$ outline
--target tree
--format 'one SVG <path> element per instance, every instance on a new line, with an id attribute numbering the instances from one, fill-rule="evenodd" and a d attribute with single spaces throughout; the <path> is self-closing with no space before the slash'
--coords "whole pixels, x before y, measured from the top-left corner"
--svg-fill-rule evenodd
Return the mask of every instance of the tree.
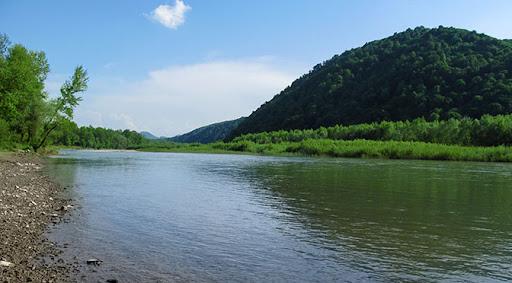
<path id="1" fill-rule="evenodd" d="M 7 122 L 11 133 L 19 138 L 16 139 L 24 143 L 30 143 L 37 133 L 39 127 L 41 112 L 44 106 L 47 95 L 44 90 L 44 81 L 49 71 L 49 67 L 44 53 L 29 50 L 20 44 L 16 44 L 11 47 L 7 38 L 5 35 L 0 35 L 0 118 Z"/>
<path id="2" fill-rule="evenodd" d="M 36 152 L 40 148 L 45 145 L 48 137 L 59 125 L 65 119 L 71 120 L 73 117 L 74 109 L 82 99 L 81 97 L 76 94 L 83 92 L 87 89 L 87 85 L 88 79 L 86 70 L 81 66 L 77 66 L 70 80 L 66 81 L 60 89 L 61 96 L 58 98 L 50 101 L 48 115 L 44 119 L 44 124 L 42 133 L 39 140 L 31 145 Z"/>
<path id="3" fill-rule="evenodd" d="M 62 85 L 59 98 L 49 99 L 47 94 L 44 90 L 44 82 L 49 71 L 49 67 L 44 52 L 30 50 L 20 44 L 11 45 L 6 35 L 0 34 L 0 148 L 27 147 L 38 150 L 47 144 L 96 148 L 123 148 L 139 146 L 146 142 L 141 135 L 136 132 L 87 127 L 80 127 L 72 121 L 74 110 L 81 100 L 79 94 L 87 89 L 88 76 L 85 70 L 81 65 L 76 68 L 72 77 Z"/>

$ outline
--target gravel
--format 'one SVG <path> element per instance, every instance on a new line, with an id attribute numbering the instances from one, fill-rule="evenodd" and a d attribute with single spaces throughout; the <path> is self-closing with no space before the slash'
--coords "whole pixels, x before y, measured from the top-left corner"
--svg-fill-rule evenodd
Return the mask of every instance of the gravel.
<path id="1" fill-rule="evenodd" d="M 0 282 L 69 282 L 72 263 L 67 263 L 59 257 L 60 251 L 44 236 L 50 226 L 59 223 L 64 215 L 71 208 L 69 200 L 62 196 L 63 188 L 54 183 L 50 178 L 42 174 L 42 169 L 44 165 L 44 160 L 35 154 L 23 153 L 9 153 L 0 155 Z"/>

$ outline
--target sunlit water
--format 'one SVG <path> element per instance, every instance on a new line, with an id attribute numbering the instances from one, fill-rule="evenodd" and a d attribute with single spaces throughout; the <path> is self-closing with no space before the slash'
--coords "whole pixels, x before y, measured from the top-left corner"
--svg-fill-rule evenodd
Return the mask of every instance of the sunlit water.
<path id="1" fill-rule="evenodd" d="M 80 275 L 85 281 L 102 280 L 113 278 L 129 282 L 208 281 L 264 282 L 393 281 L 512 281 L 512 166 L 508 164 L 345 159 L 296 158 L 226 155 L 122 152 L 65 151 L 50 161 L 49 173 L 64 184 L 72 186 L 71 193 L 79 207 L 72 214 L 72 221 L 58 226 L 52 237 L 70 245 L 64 253 L 82 260 L 92 257 L 105 261 L 100 267 L 85 267 Z"/>

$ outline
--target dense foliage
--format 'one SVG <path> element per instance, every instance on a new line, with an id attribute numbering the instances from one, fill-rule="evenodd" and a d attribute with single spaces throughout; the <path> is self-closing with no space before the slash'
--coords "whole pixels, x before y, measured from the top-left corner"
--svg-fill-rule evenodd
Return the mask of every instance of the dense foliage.
<path id="1" fill-rule="evenodd" d="M 83 148 L 100 149 L 124 149 L 138 147 L 142 146 L 150 142 L 137 132 L 128 130 L 115 130 L 98 127 L 79 127 L 73 122 L 69 121 L 65 121 L 50 135 L 49 139 L 51 144 L 63 146 L 74 146 Z"/>
<path id="2" fill-rule="evenodd" d="M 493 147 L 472 147 L 453 145 L 448 145 L 418 142 L 396 141 L 380 141 L 358 140 L 345 141 L 324 139 L 309 139 L 299 142 L 288 142 L 265 144 L 259 144 L 249 141 L 243 141 L 224 143 L 217 143 L 209 145 L 213 150 L 233 151 L 275 155 L 282 154 L 296 154 L 310 156 L 348 157 L 353 158 L 375 158 L 398 159 L 441 160 L 464 161 L 507 162 L 512 162 L 512 151 L 510 147 L 501 146 Z"/>
<path id="3" fill-rule="evenodd" d="M 44 91 L 44 81 L 49 71 L 49 67 L 44 53 L 27 50 L 26 48 L 19 44 L 11 45 L 6 35 L 0 35 L 0 145 L 4 145 L 9 144 L 15 141 L 19 141 L 28 144 L 35 142 L 42 126 L 43 112 L 47 112 L 47 95 Z"/>
<path id="4" fill-rule="evenodd" d="M 353 140 L 359 139 L 389 141 L 417 141 L 443 144 L 485 146 L 512 145 L 512 115 L 501 115 L 495 116 L 485 115 L 478 119 L 467 118 L 459 119 L 452 119 L 441 121 L 427 121 L 421 118 L 410 121 L 387 122 L 387 121 L 364 124 L 349 125 L 345 126 L 339 125 L 314 129 L 266 132 L 242 135 L 234 139 L 233 142 L 248 141 L 261 144 L 288 142 L 298 142 L 310 139 Z"/>
<path id="5" fill-rule="evenodd" d="M 510 41 L 493 38 L 486 35 L 460 29 L 440 27 L 435 29 L 420 27 L 399 33 L 387 38 L 368 43 L 361 47 L 344 52 L 321 64 L 316 65 L 308 74 L 302 76 L 270 101 L 264 104 L 254 112 L 232 133 L 231 138 L 246 133 L 278 130 L 315 128 L 340 124 L 352 124 L 382 121 L 392 121 L 409 120 L 422 117 L 429 120 L 469 117 L 478 118 L 485 114 L 497 115 L 512 113 L 512 45 Z"/>
<path id="6" fill-rule="evenodd" d="M 208 144 L 158 143 L 153 143 L 137 148 L 141 151 L 168 152 L 222 153 L 243 153 L 277 155 L 296 155 L 342 157 L 365 158 L 408 159 L 437 160 L 468 161 L 503 162 L 512 162 L 512 148 L 506 146 L 480 147 L 452 145 L 407 141 L 386 141 L 352 140 L 312 139 L 307 139 L 302 141 L 294 142 L 267 143 L 263 144 L 245 140 L 226 142 L 220 142 Z"/>
<path id="7" fill-rule="evenodd" d="M 169 140 L 174 142 L 187 143 L 209 143 L 225 139 L 246 117 L 242 117 L 235 120 L 226 121 L 205 126 L 194 130 L 188 133 L 170 138 Z"/>
<path id="8" fill-rule="evenodd" d="M 389 121 L 344 126 L 322 127 L 315 129 L 266 132 L 242 135 L 228 142 L 219 142 L 207 144 L 151 143 L 137 149 L 148 151 L 195 152 L 214 152 L 219 153 L 240 152 L 277 155 L 284 154 L 315 155 L 337 157 L 355 157 L 440 160 L 512 162 L 512 115 L 499 115 L 495 116 L 485 115 L 478 119 L 468 118 L 429 122 L 422 118 L 409 121 L 387 122 Z"/>
<path id="9" fill-rule="evenodd" d="M 85 70 L 82 66 L 77 67 L 71 79 L 65 82 L 61 88 L 59 97 L 50 99 L 44 89 L 44 82 L 49 71 L 49 67 L 44 52 L 31 51 L 19 44 L 11 45 L 6 35 L 0 35 L 0 146 L 7 147 L 17 144 L 22 144 L 35 150 L 45 145 L 49 136 L 65 121 L 72 119 L 74 109 L 82 98 L 76 94 L 86 90 L 88 78 Z"/>
<path id="10" fill-rule="evenodd" d="M 132 131 L 117 131 L 101 128 L 79 127 L 72 121 L 74 109 L 82 99 L 77 94 L 86 90 L 88 78 L 85 69 L 80 66 L 76 68 L 72 77 L 61 86 L 60 96 L 50 99 L 44 89 L 44 84 L 49 68 L 44 52 L 32 51 L 19 44 L 11 45 L 7 37 L 0 34 L 0 149 L 10 149 L 18 147 L 37 150 L 45 145 L 50 144 L 91 148 L 126 148 L 134 146 L 139 146 L 145 142 L 141 135 Z"/>

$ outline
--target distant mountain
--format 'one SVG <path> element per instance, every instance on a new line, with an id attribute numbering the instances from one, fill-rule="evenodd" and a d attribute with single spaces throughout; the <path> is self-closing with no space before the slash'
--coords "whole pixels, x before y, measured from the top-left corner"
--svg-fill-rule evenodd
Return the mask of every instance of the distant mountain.
<path id="1" fill-rule="evenodd" d="M 217 141 L 225 139 L 232 131 L 235 128 L 247 117 L 241 117 L 239 119 L 221 122 L 205 126 L 194 130 L 188 133 L 170 138 L 168 139 L 171 141 L 183 143 L 208 143 Z"/>
<path id="2" fill-rule="evenodd" d="M 160 138 L 156 136 L 151 133 L 146 131 L 142 131 L 141 133 L 140 131 L 140 136 L 141 134 L 144 138 L 148 139 L 153 140 L 159 139 Z"/>
<path id="3" fill-rule="evenodd" d="M 303 75 L 271 100 L 263 104 L 246 119 L 232 132 L 231 137 L 247 133 L 279 130 L 315 128 L 340 124 L 354 124 L 371 122 L 408 120 L 422 117 L 429 120 L 456 118 L 467 116 L 477 118 L 485 114 L 507 114 L 512 112 L 512 41 L 498 39 L 472 31 L 454 28 L 439 27 L 434 29 L 420 27 L 404 31 L 383 39 L 370 42 L 361 47 L 347 51 L 315 66 L 308 74 Z"/>

